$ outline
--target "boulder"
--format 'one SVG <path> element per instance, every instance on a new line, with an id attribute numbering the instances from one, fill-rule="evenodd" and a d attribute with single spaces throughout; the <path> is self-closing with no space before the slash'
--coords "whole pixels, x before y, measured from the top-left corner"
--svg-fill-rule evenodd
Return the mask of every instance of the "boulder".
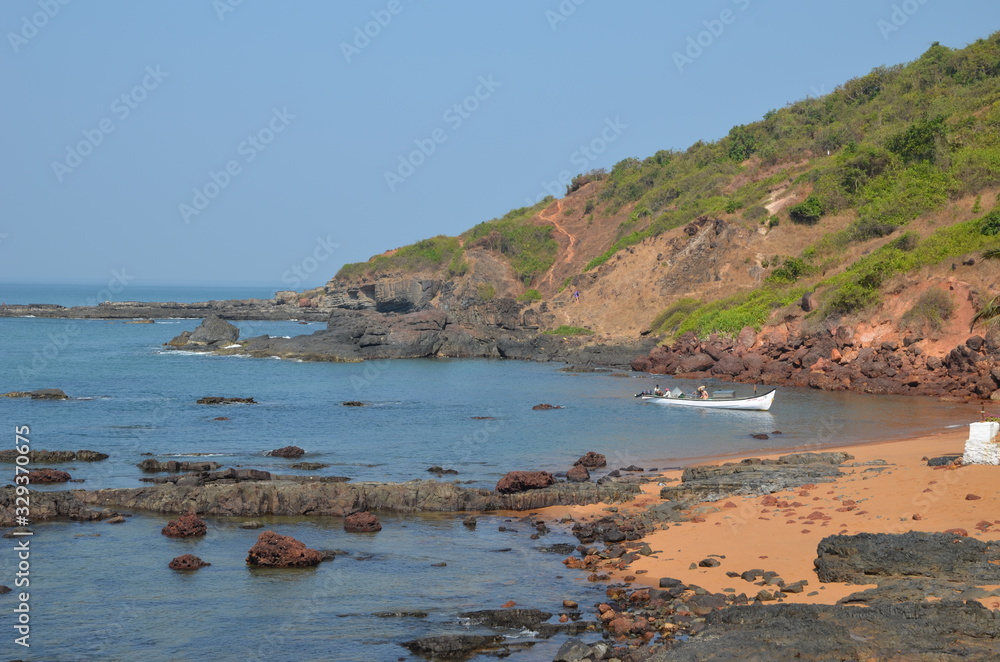
<path id="1" fill-rule="evenodd" d="M 709 370 L 715 363 L 711 356 L 705 353 L 698 353 L 686 357 L 681 360 L 678 366 L 678 372 L 683 373 L 699 372 Z"/>
<path id="2" fill-rule="evenodd" d="M 474 635 L 461 634 L 457 635 L 445 635 L 426 637 L 401 643 L 400 645 L 406 648 L 415 654 L 432 660 L 445 659 L 463 660 L 470 658 L 477 652 L 485 650 L 495 650 L 503 644 L 504 637 L 497 635 Z"/>
<path id="3" fill-rule="evenodd" d="M 567 480 L 571 482 L 587 482 L 590 478 L 590 474 L 587 468 L 580 464 L 576 464 L 567 471 L 566 476 Z"/>
<path id="4" fill-rule="evenodd" d="M 350 514 L 344 518 L 344 530 L 348 532 L 359 533 L 379 532 L 383 528 L 376 516 L 367 511 L 361 511 Z"/>
<path id="5" fill-rule="evenodd" d="M 171 560 L 168 567 L 174 570 L 181 570 L 185 571 L 192 570 L 197 570 L 202 567 L 210 566 L 212 564 L 203 561 L 198 557 L 191 554 L 185 554 Z"/>
<path id="6" fill-rule="evenodd" d="M 137 465 L 142 471 L 150 473 L 165 472 L 190 472 L 213 471 L 220 468 L 222 464 L 212 461 L 199 462 L 177 461 L 173 461 L 161 462 L 152 458 L 147 458 Z"/>
<path id="7" fill-rule="evenodd" d="M 188 344 L 207 345 L 230 344 L 239 339 L 239 328 L 217 316 L 212 316 L 203 320 L 187 339 Z"/>
<path id="8" fill-rule="evenodd" d="M 289 536 L 284 536 L 269 530 L 261 533 L 256 543 L 249 551 L 246 561 L 248 565 L 263 567 L 285 568 L 292 567 L 309 567 L 317 565 L 323 560 L 323 556 L 318 550 L 307 548 L 305 544 Z"/>
<path id="9" fill-rule="evenodd" d="M 40 389 L 38 390 L 23 392 L 17 391 L 0 394 L 0 397 L 17 398 L 28 398 L 36 400 L 66 400 L 70 397 L 60 389 Z"/>
<path id="10" fill-rule="evenodd" d="M 496 486 L 496 491 L 503 494 L 508 494 L 543 488 L 547 487 L 555 483 L 555 478 L 551 473 L 544 471 L 511 471 L 499 480 Z"/>
<path id="11" fill-rule="evenodd" d="M 295 446 L 288 446 L 268 451 L 265 455 L 273 457 L 294 458 L 301 457 L 306 452 L 302 448 Z"/>
<path id="12" fill-rule="evenodd" d="M 546 403 L 542 403 L 532 407 L 532 410 L 547 410 L 562 409 L 562 406 L 548 404 Z"/>
<path id="13" fill-rule="evenodd" d="M 27 475 L 29 484 L 41 484 L 62 483 L 71 480 L 70 474 L 66 472 L 49 468 L 41 468 L 28 472 Z"/>
<path id="14" fill-rule="evenodd" d="M 173 537 L 177 538 L 202 536 L 207 533 L 207 527 L 204 521 L 199 518 L 195 513 L 189 512 L 178 517 L 177 519 L 169 521 L 167 525 L 161 530 L 161 534 L 169 537 Z"/>
<path id="15" fill-rule="evenodd" d="M 206 396 L 197 400 L 197 404 L 208 405 L 233 404 L 257 404 L 253 397 L 249 397 L 245 398 L 241 397 L 230 397 Z"/>
<path id="16" fill-rule="evenodd" d="M 589 469 L 606 466 L 607 463 L 605 455 L 591 451 L 589 451 L 574 463 L 576 465 L 581 465 Z"/>

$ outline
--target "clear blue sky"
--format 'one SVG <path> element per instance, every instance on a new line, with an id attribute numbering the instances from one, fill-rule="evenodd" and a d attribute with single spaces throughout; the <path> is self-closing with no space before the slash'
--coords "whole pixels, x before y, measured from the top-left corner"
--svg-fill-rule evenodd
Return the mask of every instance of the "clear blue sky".
<path id="1" fill-rule="evenodd" d="M 2 83 L 0 281 L 103 281 L 122 268 L 139 282 L 265 283 L 276 287 L 321 285 L 342 265 L 435 234 L 454 234 L 541 197 L 563 171 L 576 172 L 724 136 L 732 125 L 758 120 L 768 109 L 824 92 L 879 65 L 911 61 L 935 41 L 959 48 L 1000 28 L 1000 4 L 993 0 L 908 0 L 637 2 L 553 0 L 537 2 L 443 2 L 382 0 L 360 2 L 196 0 L 163 2 L 7 0 L 0 5 L 0 79 Z"/>

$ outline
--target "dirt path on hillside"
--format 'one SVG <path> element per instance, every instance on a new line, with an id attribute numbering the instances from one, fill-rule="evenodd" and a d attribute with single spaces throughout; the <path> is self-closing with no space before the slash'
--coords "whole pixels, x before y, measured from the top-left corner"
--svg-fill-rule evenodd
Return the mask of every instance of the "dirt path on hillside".
<path id="1" fill-rule="evenodd" d="M 568 243 L 565 256 L 560 263 L 570 263 L 573 259 L 575 255 L 574 246 L 576 242 L 576 237 L 565 229 L 558 220 L 558 216 L 562 213 L 562 199 L 555 201 L 555 211 L 550 215 L 546 215 L 547 210 L 541 211 L 538 215 L 541 220 L 552 223 L 555 229 L 567 237 Z M 549 269 L 545 279 L 551 286 L 553 284 L 554 272 L 556 267 L 559 263 L 557 260 Z"/>

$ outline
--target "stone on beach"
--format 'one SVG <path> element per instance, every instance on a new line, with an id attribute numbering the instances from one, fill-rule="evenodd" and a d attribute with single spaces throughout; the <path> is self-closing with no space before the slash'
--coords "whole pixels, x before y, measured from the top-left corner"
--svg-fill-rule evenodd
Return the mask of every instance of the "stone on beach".
<path id="1" fill-rule="evenodd" d="M 261 533 L 255 545 L 250 549 L 246 560 L 246 564 L 262 567 L 286 568 L 293 567 L 309 567 L 318 565 L 323 559 L 322 553 L 317 550 L 309 548 L 303 543 L 290 536 L 285 536 L 269 530 Z"/>
<path id="2" fill-rule="evenodd" d="M 576 464 L 567 471 L 566 476 L 567 480 L 571 482 L 587 482 L 590 478 L 590 474 L 587 468 L 580 464 Z"/>
<path id="3" fill-rule="evenodd" d="M 591 451 L 589 451 L 579 458 L 574 464 L 583 466 L 589 469 L 602 467 L 607 465 L 607 463 L 605 455 Z"/>
<path id="4" fill-rule="evenodd" d="M 529 490 L 545 488 L 555 483 L 555 478 L 551 473 L 544 471 L 511 471 L 499 480 L 496 486 L 496 491 L 505 494 L 520 492 Z"/>

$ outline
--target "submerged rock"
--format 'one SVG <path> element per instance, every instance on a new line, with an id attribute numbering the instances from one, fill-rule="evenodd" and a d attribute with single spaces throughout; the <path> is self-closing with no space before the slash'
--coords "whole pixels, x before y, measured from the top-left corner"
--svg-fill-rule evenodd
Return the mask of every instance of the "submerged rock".
<path id="1" fill-rule="evenodd" d="M 505 638 L 498 635 L 442 635 L 422 638 L 401 643 L 400 645 L 408 649 L 413 653 L 429 659 L 467 659 L 477 652 L 499 649 Z"/>
<path id="2" fill-rule="evenodd" d="M 202 567 L 206 567 L 212 564 L 204 561 L 203 561 L 198 557 L 191 554 L 185 554 L 171 560 L 168 567 L 174 570 L 197 570 Z"/>
<path id="3" fill-rule="evenodd" d="M 15 398 L 29 398 L 35 400 L 65 400 L 70 399 L 68 395 L 60 389 L 42 389 L 25 392 L 20 392 L 16 391 L 0 394 L 0 397 Z"/>
<path id="4" fill-rule="evenodd" d="M 197 400 L 197 404 L 208 405 L 242 404 L 257 404 L 253 397 L 232 397 L 206 396 Z"/>
<path id="5" fill-rule="evenodd" d="M 76 461 L 99 461 L 109 458 L 107 454 L 89 450 L 67 451 L 53 451 L 32 449 L 29 453 L 29 458 L 32 463 L 37 464 L 58 463 Z M 0 450 L 0 462 L 9 463 L 14 463 L 21 454 L 15 449 Z"/>
<path id="6" fill-rule="evenodd" d="M 272 450 L 265 453 L 265 456 L 289 458 L 298 458 L 305 454 L 304 449 L 296 446 L 288 446 Z"/>
<path id="7" fill-rule="evenodd" d="M 562 409 L 563 407 L 559 405 L 553 405 L 545 403 L 532 406 L 532 410 L 547 410 Z"/>
<path id="8" fill-rule="evenodd" d="M 347 516 L 344 521 L 344 530 L 348 532 L 359 533 L 368 533 L 381 531 L 382 527 L 378 518 L 369 512 L 365 511 L 353 513 Z"/>
<path id="9" fill-rule="evenodd" d="M 289 536 L 284 536 L 269 530 L 261 533 L 255 545 L 250 549 L 246 560 L 247 564 L 256 566 L 281 568 L 296 567 L 309 567 L 317 565 L 323 560 L 322 554 L 317 550 L 308 548 L 305 544 Z"/>
<path id="10" fill-rule="evenodd" d="M 485 625 L 491 628 L 503 628 L 520 630 L 525 629 L 536 630 L 539 625 L 552 617 L 552 613 L 542 611 L 537 609 L 509 608 L 505 609 L 490 609 L 459 613 L 459 617 L 468 619 L 473 623 Z"/>

